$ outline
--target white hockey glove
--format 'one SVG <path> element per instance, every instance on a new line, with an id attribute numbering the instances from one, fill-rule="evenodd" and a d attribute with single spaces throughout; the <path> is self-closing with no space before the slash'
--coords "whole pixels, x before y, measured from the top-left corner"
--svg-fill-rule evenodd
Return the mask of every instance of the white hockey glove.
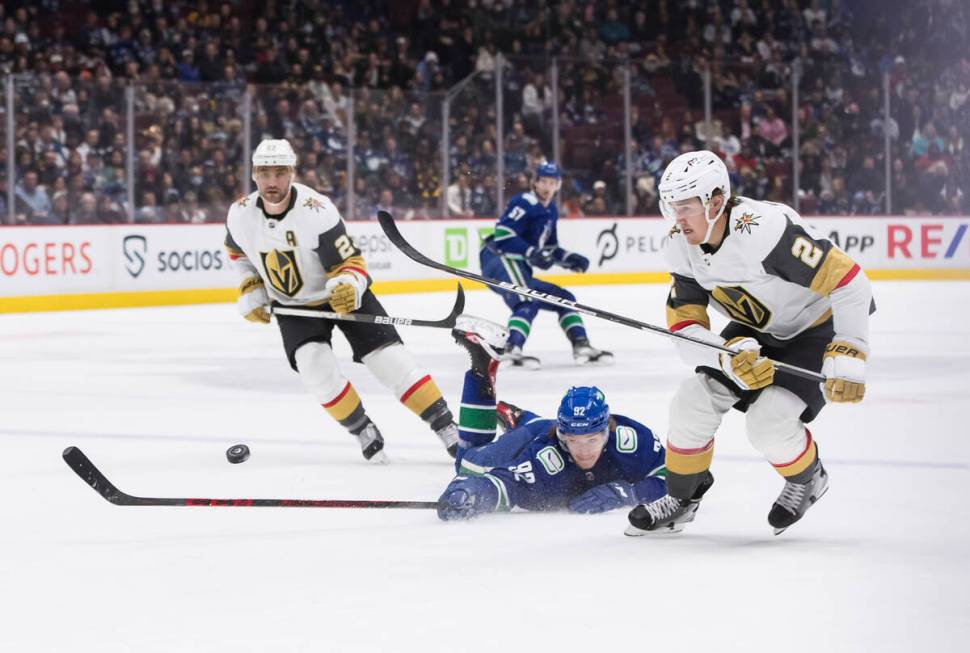
<path id="1" fill-rule="evenodd" d="M 249 321 L 260 323 L 270 323 L 270 314 L 267 308 L 270 303 L 262 278 L 256 274 L 245 278 L 239 286 L 239 296 L 237 300 L 237 307 L 240 313 Z"/>
<path id="2" fill-rule="evenodd" d="M 767 386 L 773 383 L 774 369 L 772 362 L 767 358 L 760 356 L 760 345 L 755 339 L 748 337 L 737 337 L 726 341 L 725 346 L 740 353 L 732 355 L 723 352 L 719 354 L 719 362 L 721 370 L 739 387 L 743 390 L 756 390 Z"/>
<path id="3" fill-rule="evenodd" d="M 347 313 L 352 312 L 360 308 L 363 294 L 366 290 L 366 281 L 354 273 L 340 273 L 326 282 L 325 289 L 329 291 L 329 302 L 335 313 Z"/>
<path id="4" fill-rule="evenodd" d="M 841 340 L 834 340 L 826 348 L 823 358 L 822 373 L 827 379 L 824 384 L 824 390 L 827 401 L 838 402 L 858 403 L 863 399 L 865 391 L 865 379 L 866 353 L 859 347 L 849 342 Z"/>

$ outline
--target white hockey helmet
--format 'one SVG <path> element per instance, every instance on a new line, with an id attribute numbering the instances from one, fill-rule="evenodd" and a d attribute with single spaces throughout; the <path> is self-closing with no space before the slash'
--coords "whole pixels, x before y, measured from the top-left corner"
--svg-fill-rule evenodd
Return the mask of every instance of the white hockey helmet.
<path id="1" fill-rule="evenodd" d="M 697 197 L 701 200 L 706 218 L 708 207 L 716 190 L 721 190 L 724 200 L 715 218 L 707 218 L 708 227 L 704 242 L 708 240 L 715 223 L 724 212 L 730 193 L 730 181 L 727 168 L 723 161 L 711 151 L 702 150 L 684 153 L 676 157 L 666 168 L 661 178 L 658 190 L 660 210 L 664 217 L 671 220 L 676 220 L 676 213 L 670 205 L 674 202 Z"/>
<path id="2" fill-rule="evenodd" d="M 252 156 L 252 164 L 253 168 L 261 166 L 289 166 L 295 168 L 297 161 L 296 154 L 287 139 L 264 139 L 258 145 Z"/>

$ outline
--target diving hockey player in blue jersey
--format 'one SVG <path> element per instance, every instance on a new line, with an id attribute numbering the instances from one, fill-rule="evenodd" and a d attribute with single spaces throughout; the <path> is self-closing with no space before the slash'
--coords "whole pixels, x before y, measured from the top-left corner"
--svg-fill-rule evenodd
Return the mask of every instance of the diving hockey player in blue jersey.
<path id="1" fill-rule="evenodd" d="M 556 419 L 547 419 L 504 402 L 496 402 L 495 385 L 499 359 L 508 333 L 500 326 L 483 320 L 462 316 L 452 334 L 471 356 L 472 366 L 465 376 L 459 420 L 460 447 L 456 463 L 457 475 L 450 483 L 439 500 L 438 515 L 443 520 L 462 520 L 482 513 L 511 510 L 514 506 L 529 510 L 557 510 L 565 508 L 578 513 L 597 513 L 656 499 L 666 495 L 664 451 L 659 439 L 646 426 L 621 415 L 611 415 L 604 394 L 595 387 L 571 387 L 563 398 Z M 501 422 L 507 431 L 495 440 L 497 423 Z"/>
<path id="2" fill-rule="evenodd" d="M 533 268 L 546 270 L 555 265 L 576 272 L 586 272 L 590 261 L 580 254 L 568 251 L 559 246 L 557 236 L 558 209 L 553 199 L 561 184 L 560 170 L 555 163 L 543 163 L 537 167 L 533 190 L 514 196 L 497 222 L 494 234 L 486 239 L 480 253 L 481 270 L 484 276 L 526 287 L 574 301 L 574 295 L 560 286 L 533 278 Z M 508 322 L 509 335 L 502 361 L 508 364 L 529 369 L 539 369 L 539 358 L 523 355 L 522 349 L 529 335 L 533 321 L 540 309 L 558 312 L 560 326 L 572 344 L 574 359 L 580 364 L 612 364 L 614 355 L 590 346 L 581 316 L 568 308 L 541 303 L 510 292 L 490 288 L 500 295 L 512 312 Z"/>

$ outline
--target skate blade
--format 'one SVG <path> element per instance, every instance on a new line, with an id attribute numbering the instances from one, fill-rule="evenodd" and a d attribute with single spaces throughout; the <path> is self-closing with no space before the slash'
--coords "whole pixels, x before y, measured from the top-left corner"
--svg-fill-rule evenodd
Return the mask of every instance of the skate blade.
<path id="1" fill-rule="evenodd" d="M 595 359 L 591 359 L 584 357 L 575 358 L 576 363 L 578 366 L 601 367 L 612 366 L 614 363 L 614 357 L 611 355 L 603 355 Z"/>
<path id="2" fill-rule="evenodd" d="M 541 369 L 541 363 L 538 361 L 524 361 L 517 364 L 510 360 L 500 361 L 500 368 L 505 369 L 519 369 L 533 371 Z"/>
<path id="3" fill-rule="evenodd" d="M 624 530 L 624 535 L 632 537 L 647 536 L 659 536 L 680 533 L 684 528 L 684 523 L 676 523 L 662 529 L 650 530 L 641 529 L 631 524 Z"/>

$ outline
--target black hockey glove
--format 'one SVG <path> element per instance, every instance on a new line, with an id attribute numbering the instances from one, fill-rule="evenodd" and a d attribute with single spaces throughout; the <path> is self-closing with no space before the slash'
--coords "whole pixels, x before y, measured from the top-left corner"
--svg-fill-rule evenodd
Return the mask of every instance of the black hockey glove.
<path id="1" fill-rule="evenodd" d="M 561 248 L 557 248 L 556 255 L 556 260 L 560 266 L 568 270 L 582 273 L 587 271 L 590 263 L 588 258 L 580 254 L 573 252 L 569 252 Z"/>
<path id="2" fill-rule="evenodd" d="M 498 490 L 492 482 L 482 476 L 459 476 L 454 478 L 439 499 L 437 511 L 439 518 L 446 521 L 455 520 L 467 520 L 481 513 L 495 511 L 499 500 Z"/>
<path id="3" fill-rule="evenodd" d="M 569 511 L 579 513 L 594 514 L 609 511 L 624 506 L 633 506 L 639 502 L 633 485 L 624 481 L 614 481 L 593 487 L 574 499 L 569 504 Z"/>
<path id="4" fill-rule="evenodd" d="M 539 248 L 533 246 L 528 248 L 525 253 L 525 258 L 528 263 L 533 266 L 545 270 L 549 269 L 556 261 L 556 252 L 559 248 L 554 246 L 550 246 Z"/>

